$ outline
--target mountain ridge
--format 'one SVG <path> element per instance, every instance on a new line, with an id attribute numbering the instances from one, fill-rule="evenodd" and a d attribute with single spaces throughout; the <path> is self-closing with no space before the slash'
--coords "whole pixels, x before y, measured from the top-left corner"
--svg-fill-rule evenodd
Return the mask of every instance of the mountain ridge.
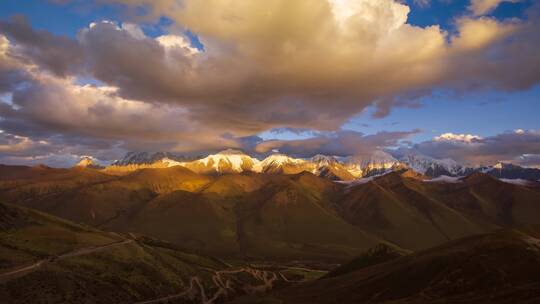
<path id="1" fill-rule="evenodd" d="M 128 172 L 145 168 L 161 168 L 175 166 L 183 166 L 197 173 L 206 174 L 216 174 L 249 172 L 273 174 L 296 174 L 304 171 L 334 180 L 348 181 L 360 178 L 366 178 L 404 169 L 409 169 L 429 178 L 437 178 L 442 176 L 457 177 L 466 176 L 475 172 L 482 172 L 503 179 L 520 179 L 534 181 L 540 180 L 540 169 L 534 168 L 527 168 L 507 163 L 498 163 L 491 166 L 482 166 L 474 167 L 463 165 L 451 159 L 436 159 L 422 154 L 409 154 L 396 158 L 389 153 L 381 150 L 377 150 L 368 155 L 341 158 L 319 154 L 309 158 L 296 158 L 280 153 L 272 153 L 261 160 L 239 150 L 228 149 L 217 153 L 195 159 L 166 152 L 160 152 L 152 154 L 145 152 L 136 153 L 131 151 L 122 159 L 115 162 L 110 166 L 105 167 L 104 171 L 115 172 Z"/>

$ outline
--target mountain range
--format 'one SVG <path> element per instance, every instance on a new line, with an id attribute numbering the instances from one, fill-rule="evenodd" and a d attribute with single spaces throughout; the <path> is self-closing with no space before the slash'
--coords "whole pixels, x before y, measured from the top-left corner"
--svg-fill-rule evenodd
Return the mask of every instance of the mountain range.
<path id="1" fill-rule="evenodd" d="M 179 161 L 164 157 L 155 163 L 118 165 L 100 168 L 89 158 L 72 168 L 29 167 L 0 165 L 0 298 L 10 303 L 28 303 L 38 296 L 51 303 L 80 303 L 86 300 L 103 303 L 156 303 L 174 300 L 181 303 L 331 303 L 368 298 L 373 303 L 430 303 L 450 299 L 464 303 L 475 303 L 493 294 L 493 303 L 534 303 L 540 291 L 534 280 L 539 263 L 536 228 L 540 223 L 540 182 L 499 178 L 478 170 L 463 177 L 442 176 L 431 178 L 398 162 L 385 167 L 372 158 L 353 161 L 372 173 L 346 180 L 348 164 L 343 160 L 321 155 L 308 160 L 274 154 L 261 161 L 237 151 L 225 152 L 191 161 Z"/>
<path id="2" fill-rule="evenodd" d="M 336 157 L 324 155 L 317 155 L 307 159 L 295 158 L 282 154 L 272 154 L 261 160 L 246 154 L 241 151 L 230 149 L 198 159 L 191 159 L 165 152 L 151 153 L 144 152 L 136 153 L 130 152 L 122 159 L 105 168 L 105 171 L 118 173 L 131 171 L 143 168 L 161 168 L 175 166 L 183 166 L 197 173 L 206 174 L 215 174 L 248 172 L 278 174 L 294 174 L 302 172 L 309 172 L 322 177 L 342 181 L 351 181 L 357 179 L 380 175 L 390 172 L 405 169 L 410 169 L 429 178 L 435 178 L 443 176 L 457 177 L 466 176 L 475 172 L 482 172 L 503 179 L 517 179 L 535 181 L 540 180 L 540 169 L 534 168 L 526 168 L 507 163 L 500 163 L 490 166 L 478 166 L 474 167 L 462 165 L 451 159 L 436 159 L 420 154 L 408 154 L 397 159 L 387 152 L 378 150 L 367 156 Z M 93 166 L 99 165 L 93 162 Z"/>

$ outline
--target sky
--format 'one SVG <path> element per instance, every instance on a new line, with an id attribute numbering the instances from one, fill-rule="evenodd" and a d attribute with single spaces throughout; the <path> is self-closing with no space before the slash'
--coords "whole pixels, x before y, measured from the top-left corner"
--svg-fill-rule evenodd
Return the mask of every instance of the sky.
<path id="1" fill-rule="evenodd" d="M 450 158 L 469 165 L 486 165 L 502 161 L 540 168 L 540 88 L 540 2 L 532 0 L 303 0 L 292 1 L 282 0 L 90 0 L 2 0 L 0 4 L 0 163 L 33 165 L 70 166 L 83 156 L 91 156 L 106 164 L 120 158 L 128 151 L 167 151 L 187 155 L 202 155 L 230 148 L 261 156 L 277 150 L 298 157 L 310 157 L 320 153 L 338 156 L 368 155 L 377 150 L 385 150 L 397 155 L 418 153 L 437 158 Z"/>

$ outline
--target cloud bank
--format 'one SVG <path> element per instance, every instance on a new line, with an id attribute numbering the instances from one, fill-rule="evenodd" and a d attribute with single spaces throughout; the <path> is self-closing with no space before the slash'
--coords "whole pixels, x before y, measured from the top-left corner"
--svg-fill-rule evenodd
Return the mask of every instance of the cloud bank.
<path id="1" fill-rule="evenodd" d="M 462 163 L 472 165 L 492 165 L 498 162 L 509 162 L 526 166 L 540 167 L 540 131 L 536 130 L 523 130 L 519 129 L 483 138 L 479 136 L 470 134 L 457 134 L 447 133 L 427 141 L 405 147 L 400 148 L 394 152 L 398 157 L 408 153 L 418 153 L 427 155 L 436 158 L 450 158 Z"/>

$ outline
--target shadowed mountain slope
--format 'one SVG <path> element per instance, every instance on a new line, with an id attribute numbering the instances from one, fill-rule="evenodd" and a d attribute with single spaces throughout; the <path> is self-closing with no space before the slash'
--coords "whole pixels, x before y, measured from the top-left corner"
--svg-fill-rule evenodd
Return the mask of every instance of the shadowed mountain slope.
<path id="1" fill-rule="evenodd" d="M 515 226 L 529 224 L 537 224 L 540 217 L 540 197 L 537 192 L 529 188 L 502 182 L 486 174 L 476 173 L 456 183 L 438 182 L 426 182 L 407 173 L 392 172 L 363 184 L 350 186 L 340 205 L 342 216 L 350 222 L 373 234 L 406 248 L 415 250 L 426 248 L 468 235 L 491 231 L 500 227 Z"/>
<path id="2" fill-rule="evenodd" d="M 343 220 L 333 208 L 332 196 L 339 191 L 340 187 L 332 182 L 319 178 L 307 173 L 296 175 L 228 175 L 220 176 L 202 191 L 195 193 L 180 190 L 160 195 L 149 202 L 132 216 L 112 221 L 106 226 L 111 229 L 142 232 L 178 243 L 187 244 L 192 248 L 208 253 L 257 259 L 346 259 L 374 245 L 380 241 Z"/>
<path id="3" fill-rule="evenodd" d="M 297 304 L 308 303 L 484 303 L 537 303 L 540 299 L 540 240 L 529 235 L 514 231 L 501 231 L 491 234 L 473 236 L 453 241 L 438 247 L 394 259 L 332 277 L 327 277 L 276 292 L 270 296 L 259 298 L 249 297 L 238 300 L 233 303 L 293 303 Z"/>

